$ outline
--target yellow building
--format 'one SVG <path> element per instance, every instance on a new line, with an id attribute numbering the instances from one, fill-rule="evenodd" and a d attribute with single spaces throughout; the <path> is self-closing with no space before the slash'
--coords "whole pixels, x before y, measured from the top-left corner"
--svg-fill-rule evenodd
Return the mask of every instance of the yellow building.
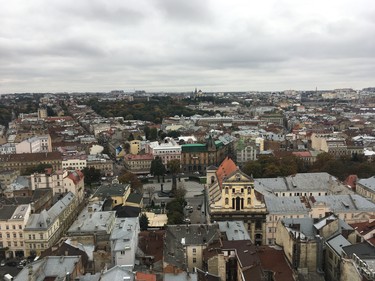
<path id="1" fill-rule="evenodd" d="M 263 195 L 258 192 L 254 189 L 254 180 L 242 172 L 230 158 L 226 158 L 218 168 L 212 167 L 207 168 L 207 201 L 209 216 L 211 221 L 222 221 L 243 220 L 251 238 L 257 245 L 265 244 L 265 227 L 267 211 L 264 201 Z"/>
<path id="2" fill-rule="evenodd" d="M 78 201 L 76 196 L 69 192 L 60 200 L 51 207 L 48 211 L 44 209 L 40 214 L 31 214 L 27 223 L 24 229 L 25 256 L 35 255 L 39 256 L 44 250 L 52 246 L 60 239 L 62 235 L 68 228 L 76 216 Z"/>

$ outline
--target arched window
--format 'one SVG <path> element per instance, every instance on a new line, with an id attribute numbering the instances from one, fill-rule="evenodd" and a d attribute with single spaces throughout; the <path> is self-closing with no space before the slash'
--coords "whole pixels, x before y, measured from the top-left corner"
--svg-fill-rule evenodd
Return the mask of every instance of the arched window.
<path id="1" fill-rule="evenodd" d="M 225 198 L 225 205 L 228 205 L 229 203 L 229 199 L 227 198 Z"/>
<path id="2" fill-rule="evenodd" d="M 251 205 L 251 198 L 249 198 L 251 197 L 247 198 L 247 205 Z"/>
<path id="3" fill-rule="evenodd" d="M 228 194 L 229 192 L 228 187 L 225 187 L 225 194 Z"/>

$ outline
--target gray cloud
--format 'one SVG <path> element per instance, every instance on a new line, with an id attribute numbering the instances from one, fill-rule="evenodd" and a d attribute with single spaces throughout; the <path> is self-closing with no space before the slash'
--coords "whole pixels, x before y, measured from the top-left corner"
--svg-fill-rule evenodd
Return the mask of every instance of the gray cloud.
<path id="1" fill-rule="evenodd" d="M 135 0 L 49 1 L 43 0 L 27 1 L 9 1 L 0 11 L 0 93 L 34 91 L 108 91 L 112 89 L 181 90 L 191 90 L 198 86 L 204 90 L 275 90 L 350 87 L 357 88 L 372 86 L 374 73 L 375 21 L 371 0 L 349 1 L 296 1 L 292 0 L 270 1 L 255 4 L 245 0 L 226 1 L 222 0 L 213 1 Z"/>

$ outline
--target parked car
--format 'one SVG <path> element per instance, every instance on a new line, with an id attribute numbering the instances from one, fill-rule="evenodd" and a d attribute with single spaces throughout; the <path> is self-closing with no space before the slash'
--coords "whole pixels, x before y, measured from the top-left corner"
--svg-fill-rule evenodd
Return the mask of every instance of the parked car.
<path id="1" fill-rule="evenodd" d="M 17 268 L 21 269 L 26 265 L 26 261 L 22 261 L 18 263 L 20 264 L 17 265 Z"/>
<path id="2" fill-rule="evenodd" d="M 17 266 L 17 262 L 15 261 L 10 261 L 5 264 L 8 266 L 12 266 L 13 267 Z"/>
<path id="3" fill-rule="evenodd" d="M 191 222 L 192 221 L 188 218 L 185 218 L 184 221 L 185 223 L 190 224 Z"/>
<path id="4" fill-rule="evenodd" d="M 2 260 L 0 264 L 0 266 L 5 266 L 6 262 L 5 264 L 5 260 Z"/>

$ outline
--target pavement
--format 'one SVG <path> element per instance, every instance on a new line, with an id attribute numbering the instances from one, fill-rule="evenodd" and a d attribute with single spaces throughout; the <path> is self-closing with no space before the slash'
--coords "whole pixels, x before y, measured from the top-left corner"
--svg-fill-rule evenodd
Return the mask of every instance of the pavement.
<path id="1" fill-rule="evenodd" d="M 185 209 L 184 213 L 186 218 L 190 219 L 191 223 L 196 224 L 196 223 L 201 224 L 205 223 L 205 216 L 204 209 L 205 211 L 204 200 L 204 185 L 199 183 L 195 181 L 189 181 L 188 178 L 181 178 L 181 180 L 177 182 L 177 186 L 186 190 L 185 200 L 187 201 L 187 205 L 192 207 L 191 211 Z M 151 197 L 155 204 L 167 203 L 174 199 L 167 196 L 161 196 L 161 184 L 163 184 L 163 191 L 166 193 L 172 189 L 172 183 L 171 179 L 166 179 L 164 183 L 158 183 L 156 179 L 151 183 L 143 184 L 144 196 L 144 203 L 148 205 L 149 199 L 149 193 L 148 191 L 149 187 L 153 187 L 153 191 Z"/>

